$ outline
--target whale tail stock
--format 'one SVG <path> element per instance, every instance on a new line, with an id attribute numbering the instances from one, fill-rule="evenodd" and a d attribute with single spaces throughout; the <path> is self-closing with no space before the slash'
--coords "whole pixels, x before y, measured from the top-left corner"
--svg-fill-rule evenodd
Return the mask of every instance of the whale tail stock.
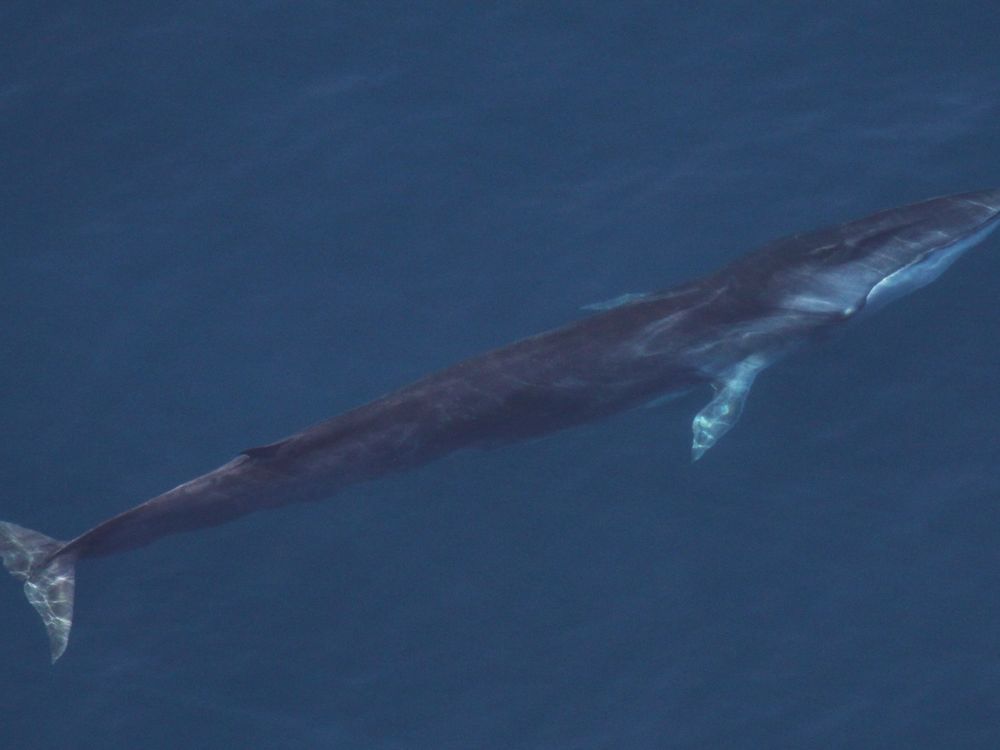
<path id="1" fill-rule="evenodd" d="M 66 648 L 72 623 L 76 555 L 72 553 L 58 554 L 66 543 L 11 523 L 0 522 L 0 555 L 7 570 L 16 578 L 24 582 L 24 590 L 29 603 L 34 607 L 41 617 L 49 638 L 51 657 L 53 663 L 62 655 Z"/>

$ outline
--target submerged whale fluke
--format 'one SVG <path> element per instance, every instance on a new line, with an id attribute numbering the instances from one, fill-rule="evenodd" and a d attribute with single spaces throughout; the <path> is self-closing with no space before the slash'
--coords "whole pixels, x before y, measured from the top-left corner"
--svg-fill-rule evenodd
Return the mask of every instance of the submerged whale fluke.
<path id="1" fill-rule="evenodd" d="M 49 637 L 51 658 L 53 663 L 63 654 L 67 646 L 72 623 L 75 574 L 75 556 L 71 552 L 60 556 L 59 550 L 65 547 L 65 543 L 8 522 L 0 522 L 0 555 L 6 568 L 15 578 L 24 581 L 24 591 L 29 602 L 40 615 Z"/>

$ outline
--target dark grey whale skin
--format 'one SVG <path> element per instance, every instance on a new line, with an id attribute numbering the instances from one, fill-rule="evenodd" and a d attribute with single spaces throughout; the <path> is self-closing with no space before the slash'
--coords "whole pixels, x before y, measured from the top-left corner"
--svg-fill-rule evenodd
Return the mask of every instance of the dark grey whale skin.
<path id="1" fill-rule="evenodd" d="M 165 536 L 220 524 L 258 510 L 327 498 L 349 485 L 409 469 L 463 448 L 489 448 L 561 430 L 704 384 L 714 385 L 719 395 L 695 419 L 695 458 L 733 425 L 755 374 L 800 344 L 847 321 L 886 299 L 930 282 L 962 251 L 983 239 L 1000 221 L 1000 189 L 939 198 L 881 212 L 843 225 L 780 239 L 696 281 L 629 301 L 607 311 L 463 361 L 271 445 L 246 450 L 230 462 L 101 523 L 67 544 L 11 524 L 0 524 L 0 550 L 11 573 L 25 581 L 26 592 L 48 627 L 54 661 L 65 647 L 72 616 L 73 563 L 80 558 L 107 555 L 141 547 Z M 703 435 L 699 449 L 699 418 Z"/>
<path id="2" fill-rule="evenodd" d="M 781 239 L 703 278 L 463 361 L 362 406 L 311 427 L 274 445 L 248 450 L 227 464 L 107 521 L 68 544 L 63 550 L 85 556 L 108 554 L 142 546 L 165 535 L 223 523 L 256 510 L 328 497 L 346 486 L 420 465 L 461 448 L 490 447 L 552 432 L 600 418 L 675 391 L 714 381 L 728 366 L 760 351 L 770 358 L 859 313 L 876 283 L 929 250 L 925 244 L 912 246 L 892 241 L 911 232 L 940 232 L 946 242 L 967 236 L 995 220 L 1000 209 L 1000 189 L 933 200 L 887 211 L 841 226 Z M 789 292 L 824 284 L 823 270 L 842 268 L 860 259 L 869 265 L 844 304 L 838 299 L 830 310 L 789 307 Z"/>

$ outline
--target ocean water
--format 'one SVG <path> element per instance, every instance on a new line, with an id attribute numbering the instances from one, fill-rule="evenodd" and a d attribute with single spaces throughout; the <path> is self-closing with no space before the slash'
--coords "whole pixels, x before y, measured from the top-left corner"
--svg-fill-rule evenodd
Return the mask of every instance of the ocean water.
<path id="1" fill-rule="evenodd" d="M 64 538 L 227 460 L 243 448 L 272 441 L 462 358 L 579 317 L 581 305 L 682 282 L 777 237 L 927 197 L 1000 185 L 1000 7 L 990 2 L 695 3 L 473 3 L 219 2 L 66 4 L 9 0 L 0 7 L 0 517 Z M 292 507 L 79 565 L 74 634 L 67 655 L 52 668 L 41 628 L 12 578 L 0 579 L 0 746 L 7 748 L 639 748 L 994 748 L 1000 745 L 1000 316 L 1000 240 L 991 240 L 923 291 L 761 375 L 740 424 L 697 465 L 689 462 L 690 421 L 708 392 L 491 453 L 464 453 L 310 506 Z"/>

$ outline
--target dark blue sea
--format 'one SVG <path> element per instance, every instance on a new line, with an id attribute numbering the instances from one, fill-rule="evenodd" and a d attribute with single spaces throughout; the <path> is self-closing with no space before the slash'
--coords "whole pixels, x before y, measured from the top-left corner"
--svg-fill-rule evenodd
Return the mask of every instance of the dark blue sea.
<path id="1" fill-rule="evenodd" d="M 447 3 L 230 1 L 65 3 L 7 0 L 0 13 L 0 517 L 64 539 L 228 460 L 242 449 L 271 442 L 463 358 L 581 317 L 585 304 L 670 286 L 708 272 L 772 239 L 937 195 L 1000 186 L 1000 7 L 994 2 Z M 285 748 L 387 749 L 1000 748 L 1000 239 L 993 238 L 924 290 L 780 363 L 760 376 L 739 425 L 699 462 L 690 463 L 690 422 L 711 391 L 495 451 L 459 453 L 415 471 L 355 487 L 322 504 L 291 506 L 79 565 L 74 630 L 67 655 L 50 667 L 44 632 L 13 578 L 0 579 L 0 745 L 4 748 Z"/>

